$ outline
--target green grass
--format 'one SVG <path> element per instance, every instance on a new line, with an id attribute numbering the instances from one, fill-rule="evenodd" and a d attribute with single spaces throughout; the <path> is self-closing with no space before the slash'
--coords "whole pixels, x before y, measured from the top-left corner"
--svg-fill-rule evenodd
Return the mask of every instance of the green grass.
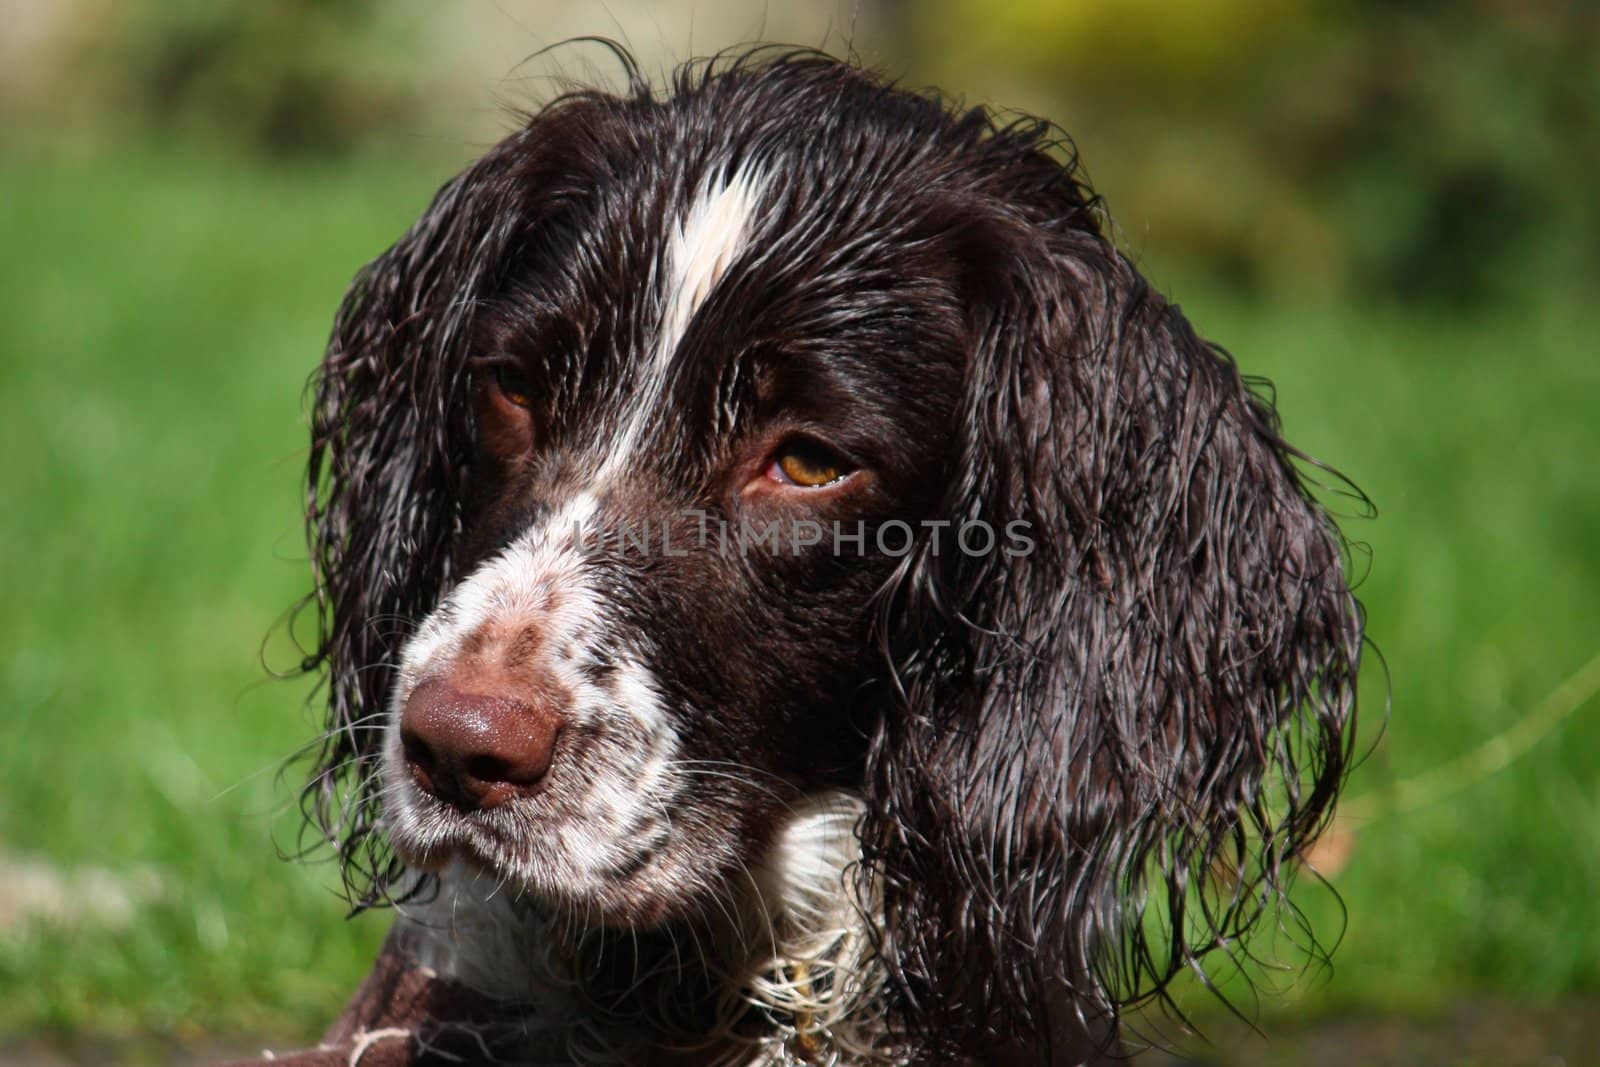
<path id="1" fill-rule="evenodd" d="M 292 784 L 275 775 L 283 758 L 316 733 L 303 682 L 264 682 L 258 646 L 307 582 L 297 508 L 304 435 L 300 395 L 347 277 L 413 218 L 448 167 L 368 161 L 336 167 L 264 170 L 192 152 L 0 162 L 0 519 L 0 571 L 11 608 L 0 616 L 0 855 L 35 854 L 63 867 L 157 868 L 166 893 L 124 931 L 0 928 L 0 1033 L 55 1028 L 147 1033 L 240 1032 L 312 1034 L 360 975 L 385 925 L 381 916 L 344 924 L 327 868 L 278 863 L 272 842 L 293 845 Z M 1600 484 L 1592 474 L 1600 375 L 1582 316 L 1545 309 L 1501 309 L 1458 318 L 1319 304 L 1259 306 L 1193 287 L 1171 286 L 1204 332 L 1226 342 L 1247 371 L 1273 376 L 1291 438 L 1342 468 L 1378 502 L 1380 519 L 1348 523 L 1348 533 L 1371 546 L 1371 574 L 1360 589 L 1392 676 L 1393 707 L 1382 739 L 1352 780 L 1349 796 L 1366 796 L 1448 761 L 1504 730 L 1600 648 Z M 1589 706 L 1503 772 L 1357 826 L 1353 860 L 1335 879 L 1349 917 L 1333 972 L 1301 984 L 1288 1004 L 1300 1011 L 1413 1008 L 1468 992 L 1532 998 L 1600 992 L 1600 933 L 1592 898 L 1600 879 L 1600 708 Z M 1322 931 L 1337 933 L 1342 918 L 1330 895 L 1309 885 L 1299 898 Z M 1363 714 L 1370 744 L 1385 714 L 1383 678 L 1370 673 Z M 282 641 L 268 659 L 290 662 Z"/>
<path id="2" fill-rule="evenodd" d="M 40 854 L 63 866 L 156 867 L 168 894 L 125 933 L 56 932 L 0 939 L 0 1030 L 44 1025 L 175 1032 L 189 1027 L 310 1032 L 357 980 L 384 923 L 344 924 L 329 870 L 278 863 L 273 844 L 295 845 L 292 792 L 275 774 L 284 757 L 315 735 L 304 683 L 266 681 L 260 644 L 308 581 L 297 512 L 303 455 L 302 390 L 348 277 L 419 212 L 441 173 L 396 172 L 375 162 L 328 172 L 252 170 L 192 153 L 21 166 L 15 159 L 0 174 L 0 243 L 7 251 L 0 273 L 0 554 L 11 608 L 0 617 L 0 688 L 9 703 L 0 730 L 0 851 Z M 294 662 L 286 641 L 267 650 L 278 666 Z"/>
<path id="3" fill-rule="evenodd" d="M 1509 729 L 1600 650 L 1600 488 L 1592 468 L 1600 369 L 1579 317 L 1551 309 L 1507 309 L 1473 318 L 1413 317 L 1370 309 L 1263 308 L 1204 301 L 1191 309 L 1207 330 L 1227 341 L 1247 369 L 1274 377 L 1286 426 L 1296 443 L 1337 465 L 1377 502 L 1378 519 L 1345 523 L 1347 534 L 1370 545 L 1370 574 L 1358 590 L 1368 609 L 1369 633 L 1387 662 L 1392 703 L 1384 726 L 1385 678 L 1374 656 L 1364 673 L 1362 714 L 1368 745 L 1385 730 L 1345 794 L 1369 814 L 1352 822 L 1356 850 L 1335 880 L 1349 919 L 1330 980 L 1303 990 L 1317 1009 L 1427 1007 L 1465 992 L 1490 992 L 1522 999 L 1600 989 L 1600 925 L 1594 921 L 1594 887 L 1600 883 L 1600 799 L 1592 784 L 1600 758 L 1600 699 L 1586 705 L 1517 762 L 1402 811 L 1391 809 L 1381 792 L 1465 754 Z M 1308 885 L 1298 898 L 1322 930 L 1337 931 L 1342 917 L 1331 895 Z"/>

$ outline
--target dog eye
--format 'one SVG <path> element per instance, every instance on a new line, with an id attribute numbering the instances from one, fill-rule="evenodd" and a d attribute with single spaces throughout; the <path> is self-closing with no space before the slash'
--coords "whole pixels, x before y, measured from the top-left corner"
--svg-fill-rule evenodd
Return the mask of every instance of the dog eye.
<path id="1" fill-rule="evenodd" d="M 530 406 L 530 387 L 527 379 L 518 367 L 512 364 L 502 363 L 496 365 L 493 370 L 493 380 L 495 387 L 506 400 L 518 407 L 526 408 Z"/>
<path id="2" fill-rule="evenodd" d="M 766 473 L 772 480 L 805 488 L 819 488 L 839 481 L 852 472 L 846 461 L 822 445 L 802 438 L 795 438 L 783 444 Z"/>

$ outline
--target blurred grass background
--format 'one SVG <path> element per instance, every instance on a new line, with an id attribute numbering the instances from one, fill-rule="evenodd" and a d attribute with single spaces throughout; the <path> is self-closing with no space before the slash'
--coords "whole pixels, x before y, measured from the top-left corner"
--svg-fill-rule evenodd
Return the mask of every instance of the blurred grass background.
<path id="1" fill-rule="evenodd" d="M 1541 703 L 1600 652 L 1600 372 L 1592 308 L 1600 267 L 1600 14 L 1581 2 L 1288 3 L 1277 0 L 927 0 L 743 8 L 729 0 L 589 4 L 239 3 L 0 0 L 0 533 L 0 698 L 0 1049 L 107 1040 L 87 1061 L 239 1040 L 311 1038 L 362 974 L 386 922 L 380 914 L 345 923 L 327 866 L 277 862 L 299 833 L 285 759 L 320 729 L 303 681 L 268 681 L 295 653 L 275 624 L 307 586 L 297 489 L 303 454 L 302 394 L 345 281 L 419 213 L 435 187 L 508 127 L 503 105 L 533 103 L 555 91 L 552 76 L 613 73 L 598 49 L 532 53 L 574 33 L 618 36 L 653 70 L 755 37 L 825 45 L 969 99 L 1050 114 L 1075 137 L 1132 255 L 1246 370 L 1273 378 L 1290 438 L 1345 471 L 1379 505 L 1379 519 L 1345 524 L 1371 570 L 1360 591 L 1391 677 L 1366 677 L 1365 748 L 1326 862 L 1339 897 L 1307 881 L 1296 899 L 1337 948 L 1332 969 L 1258 973 L 1271 1048 L 1241 1030 L 1197 987 L 1182 998 L 1216 1041 L 1214 1062 L 1600 1062 L 1600 707 L 1540 716 Z M 1248 1015 L 1257 1002 L 1223 976 Z"/>

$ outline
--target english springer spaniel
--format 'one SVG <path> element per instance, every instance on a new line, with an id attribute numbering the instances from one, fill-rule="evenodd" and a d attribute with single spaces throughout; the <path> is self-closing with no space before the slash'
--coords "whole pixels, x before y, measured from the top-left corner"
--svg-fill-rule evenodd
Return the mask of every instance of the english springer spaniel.
<path id="1" fill-rule="evenodd" d="M 1239 954 L 1324 825 L 1350 761 L 1362 626 L 1334 521 L 1311 494 L 1268 400 L 1121 256 L 1064 140 L 1045 122 L 957 108 L 825 55 L 760 51 L 686 67 L 659 93 L 629 64 L 627 89 L 563 94 L 447 185 L 401 240 L 361 272 L 346 296 L 316 385 L 308 498 L 321 640 L 307 666 L 326 670 L 331 726 L 303 802 L 339 855 L 357 907 L 392 902 L 399 916 L 378 967 L 319 1054 L 362 1064 L 465 1060 L 534 1064 L 1081 1064 L 1119 1055 L 1118 1014 L 1217 952 Z"/>

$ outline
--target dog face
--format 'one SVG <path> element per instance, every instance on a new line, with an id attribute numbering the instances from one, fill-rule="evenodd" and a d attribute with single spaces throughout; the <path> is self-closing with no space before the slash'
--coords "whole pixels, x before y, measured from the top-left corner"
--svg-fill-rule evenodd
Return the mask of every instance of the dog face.
<path id="1" fill-rule="evenodd" d="M 430 865 L 460 853 L 532 892 L 616 923 L 650 922 L 703 907 L 754 863 L 788 806 L 822 787 L 860 784 L 878 658 L 870 640 L 871 602 L 897 562 L 877 544 L 902 545 L 942 496 L 967 343 L 955 254 L 926 227 L 938 201 L 886 177 L 854 211 L 840 211 L 837 174 L 799 166 L 818 143 L 798 126 L 757 153 L 742 142 L 700 147 L 668 116 L 644 156 L 613 178 L 578 168 L 567 180 L 591 192 L 554 219 L 533 183 L 520 219 L 527 246 L 474 314 L 469 376 L 476 417 L 475 496 L 463 512 L 463 577 L 404 648 L 385 749 L 394 845 L 411 862 Z"/>
<path id="2" fill-rule="evenodd" d="M 581 921 L 650 927 L 723 911 L 806 798 L 843 791 L 860 801 L 859 856 L 874 890 L 890 1009 L 934 1046 L 986 1034 L 1038 1035 L 1052 1017 L 1104 1015 L 1247 930 L 1327 815 L 1348 761 L 1361 627 L 1332 522 L 1303 486 L 1271 408 L 1116 251 L 1048 125 L 957 112 L 827 58 L 786 55 L 685 70 L 671 95 L 579 93 L 555 101 L 445 188 L 411 231 L 358 277 L 342 308 L 318 384 L 309 490 L 322 638 L 309 666 L 328 665 L 333 726 L 305 804 L 339 844 L 348 880 L 368 903 L 412 868 L 465 860 Z M 1163 899 L 1167 941 L 1143 936 L 1150 894 Z"/>

